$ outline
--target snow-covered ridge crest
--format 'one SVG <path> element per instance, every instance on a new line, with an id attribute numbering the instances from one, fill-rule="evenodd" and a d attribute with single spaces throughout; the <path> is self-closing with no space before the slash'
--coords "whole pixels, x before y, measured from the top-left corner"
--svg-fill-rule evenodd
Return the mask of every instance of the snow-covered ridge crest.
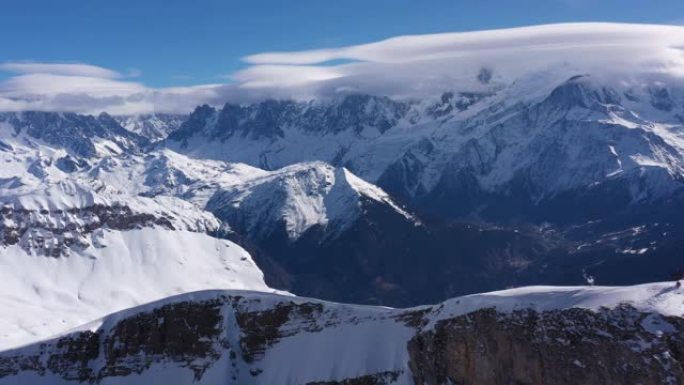
<path id="1" fill-rule="evenodd" d="M 74 176 L 98 191 L 103 185 L 108 196 L 135 196 L 148 197 L 156 201 L 165 200 L 171 203 L 181 201 L 212 213 L 233 227 L 254 236 L 265 236 L 279 230 L 283 224 L 288 237 L 295 240 L 313 226 L 321 226 L 330 237 L 341 233 L 362 216 L 364 203 L 371 202 L 382 205 L 409 221 L 417 222 L 416 218 L 398 205 L 380 188 L 362 180 L 344 168 L 332 166 L 321 161 L 305 162 L 270 171 L 264 170 L 244 164 L 192 158 L 166 149 L 160 149 L 141 156 L 106 158 L 94 164 L 90 171 Z"/>
<path id="2" fill-rule="evenodd" d="M 43 254 L 54 256 L 68 256 L 74 248 L 75 252 L 92 247 L 105 247 L 101 240 L 104 231 L 121 231 L 156 227 L 168 231 L 186 231 L 204 233 L 215 232 L 223 226 L 212 214 L 199 210 L 191 204 L 176 198 L 166 197 L 151 198 L 141 197 L 128 197 L 120 199 L 110 199 L 73 183 L 62 182 L 34 192 L 12 195 L 5 190 L 0 190 L 8 194 L 0 198 L 0 236 L 0 242 L 3 246 L 18 244 L 30 253 Z"/>
<path id="3" fill-rule="evenodd" d="M 503 384 L 512 378 L 528 384 L 541 377 L 559 384 L 574 384 L 578 377 L 600 379 L 638 375 L 650 384 L 677 384 L 684 375 L 676 353 L 681 345 L 684 326 L 681 301 L 682 289 L 677 289 L 669 282 L 620 288 L 600 287 L 535 287 L 456 298 L 438 305 L 406 309 L 339 304 L 312 299 L 242 291 L 208 291 L 188 293 L 113 314 L 46 341 L 0 353 L 0 379 L 18 385 L 30 378 L 34 384 L 49 384 L 58 379 L 65 384 L 102 381 L 121 385 L 163 379 L 169 384 L 267 384 L 366 383 L 387 385 L 440 384 L 456 379 L 469 383 Z M 616 358 L 625 365 L 603 363 Z M 529 366 L 533 369 L 510 369 Z"/>
<path id="4" fill-rule="evenodd" d="M 92 158 L 105 155 L 119 154 L 128 151 L 134 151 L 147 144 L 148 140 L 142 136 L 126 130 L 107 113 L 102 113 L 96 116 L 90 115 L 81 115 L 69 112 L 22 111 L 14 113 L 8 112 L 0 114 L 0 140 L 6 141 L 20 145 L 45 146 L 61 149 L 71 155 L 87 158 Z"/>
<path id="5" fill-rule="evenodd" d="M 344 168 L 336 168 L 324 162 L 306 162 L 282 168 L 231 186 L 221 186 L 221 190 L 207 202 L 208 209 L 221 217 L 232 218 L 233 223 L 240 223 L 248 233 L 258 238 L 270 236 L 283 223 L 289 239 L 296 239 L 313 226 L 321 226 L 331 237 L 343 231 L 363 214 L 363 200 L 369 200 L 391 207 L 395 212 L 409 220 L 417 223 L 416 219 L 392 201 L 384 191 L 357 177 Z"/>
<path id="6" fill-rule="evenodd" d="M 181 294 L 142 305 L 132 309 L 127 309 L 114 314 L 112 318 L 116 320 L 159 307 L 183 301 L 206 301 L 222 296 L 232 296 L 245 297 L 250 305 L 248 311 L 263 311 L 285 302 L 296 304 L 316 302 L 352 313 L 357 311 L 380 314 L 400 313 L 406 311 L 436 310 L 431 323 L 425 324 L 428 328 L 434 326 L 434 322 L 443 319 L 466 314 L 480 309 L 493 308 L 502 313 L 507 313 L 523 309 L 542 311 L 577 308 L 597 311 L 603 308 L 613 308 L 623 305 L 628 305 L 640 311 L 660 314 L 665 316 L 684 317 L 684 304 L 681 300 L 684 288 L 678 287 L 672 282 L 657 282 L 636 285 L 620 286 L 528 286 L 474 294 L 451 298 L 441 303 L 404 308 L 340 303 L 305 297 L 284 295 L 280 293 L 268 293 L 245 290 L 208 290 Z M 102 317 L 72 330 L 88 330 L 106 323 L 108 317 Z"/>

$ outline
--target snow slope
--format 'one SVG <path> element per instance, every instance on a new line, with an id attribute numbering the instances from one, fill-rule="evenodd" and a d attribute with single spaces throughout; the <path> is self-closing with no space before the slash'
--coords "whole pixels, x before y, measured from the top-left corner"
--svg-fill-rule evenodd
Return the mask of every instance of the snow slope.
<path id="1" fill-rule="evenodd" d="M 172 295 L 211 288 L 228 288 L 270 291 L 263 280 L 263 275 L 246 251 L 231 242 L 214 238 L 204 234 L 184 230 L 172 231 L 154 228 L 147 228 L 139 230 L 119 231 L 103 230 L 96 245 L 56 258 L 28 252 L 16 245 L 2 247 L 0 258 L 0 279 L 3 293 L 0 297 L 0 350 L 45 338 L 106 314 Z"/>

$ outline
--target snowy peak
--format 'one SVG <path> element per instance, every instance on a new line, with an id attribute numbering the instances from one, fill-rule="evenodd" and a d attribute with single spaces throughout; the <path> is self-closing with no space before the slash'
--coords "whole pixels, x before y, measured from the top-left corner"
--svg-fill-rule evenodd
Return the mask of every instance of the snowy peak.
<path id="1" fill-rule="evenodd" d="M 399 215 L 410 221 L 414 221 L 413 217 L 394 203 L 384 191 L 362 180 L 344 168 L 336 168 L 321 162 L 295 164 L 232 186 L 224 186 L 207 202 L 207 208 L 235 227 L 243 230 L 257 239 L 267 238 L 277 232 L 282 225 L 288 239 L 296 239 L 312 227 L 318 227 L 331 236 L 340 233 L 363 214 L 363 205 L 369 201 L 388 206 Z"/>
<path id="2" fill-rule="evenodd" d="M 575 107 L 587 109 L 597 109 L 608 104 L 616 105 L 620 104 L 620 98 L 616 91 L 603 87 L 594 87 L 590 75 L 576 75 L 558 86 L 550 93 L 545 102 L 558 108 L 569 109 Z"/>
<path id="3" fill-rule="evenodd" d="M 156 142 L 164 139 L 179 128 L 187 118 L 187 115 L 181 114 L 172 114 L 157 113 L 153 114 L 133 115 L 127 115 L 115 116 L 114 119 L 124 128 L 129 131 L 146 138 L 151 142 Z"/>
<path id="4" fill-rule="evenodd" d="M 0 114 L 1 139 L 13 138 L 24 136 L 56 148 L 61 148 L 78 157 L 91 158 L 105 154 L 117 154 L 140 148 L 148 143 L 147 139 L 126 130 L 115 120 L 105 112 L 96 117 L 89 115 L 81 115 L 73 113 L 41 112 L 28 111 L 19 113 L 4 113 Z"/>
<path id="5" fill-rule="evenodd" d="M 396 204 L 387 193 L 377 186 L 363 180 L 345 168 L 338 168 L 336 171 L 336 179 L 343 180 L 345 181 L 347 185 L 357 193 L 358 197 L 389 205 L 392 208 L 407 219 L 416 220 L 414 217 Z"/>

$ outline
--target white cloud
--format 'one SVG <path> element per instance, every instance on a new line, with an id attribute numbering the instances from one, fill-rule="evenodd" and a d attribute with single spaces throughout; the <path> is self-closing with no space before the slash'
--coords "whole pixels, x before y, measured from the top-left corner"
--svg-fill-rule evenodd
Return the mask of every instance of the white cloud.
<path id="1" fill-rule="evenodd" d="M 122 76 L 118 72 L 105 68 L 88 64 L 74 63 L 51 63 L 29 62 L 6 62 L 0 64 L 0 72 L 8 72 L 28 74 L 46 74 L 89 77 L 106 78 L 118 78 Z"/>
<path id="2" fill-rule="evenodd" d="M 636 47 L 641 45 L 650 46 L 681 44 L 684 31 L 680 28 L 669 26 L 605 23 L 571 23 L 472 32 L 448 33 L 425 35 L 401 36 L 373 43 L 330 49 L 284 52 L 271 52 L 248 56 L 243 60 L 253 64 L 288 64 L 293 65 L 316 64 L 337 60 L 352 60 L 377 63 L 403 63 L 416 61 L 463 58 L 504 51 L 524 51 L 571 52 L 577 45 L 584 48 L 614 46 L 623 46 Z"/>
<path id="3" fill-rule="evenodd" d="M 511 82 L 526 74 L 564 68 L 569 73 L 617 74 L 654 73 L 684 74 L 684 52 L 676 47 L 684 47 L 684 27 L 672 26 L 596 23 L 575 23 L 538 26 L 477 32 L 451 33 L 397 37 L 373 43 L 338 48 L 288 52 L 269 52 L 248 56 L 244 60 L 253 65 L 233 77 L 243 84 L 277 88 L 290 86 L 292 73 L 297 80 L 306 80 L 306 88 L 328 91 L 349 86 L 362 92 L 407 95 L 457 87 L 477 87 L 476 75 L 484 67 L 492 69 L 498 79 Z M 317 73 L 321 79 L 306 79 L 305 74 Z M 350 63 L 333 66 L 325 64 L 337 61 L 350 61 Z"/>
<path id="4" fill-rule="evenodd" d="M 340 77 L 344 75 L 335 67 L 299 66 L 272 64 L 262 65 L 252 66 L 230 77 L 235 80 L 244 88 L 279 87 L 289 87 L 298 86 L 312 82 L 326 81 Z"/>
<path id="5" fill-rule="evenodd" d="M 595 23 L 550 25 L 489 31 L 397 37 L 373 43 L 337 48 L 289 52 L 268 52 L 245 57 L 248 67 L 229 76 L 232 81 L 228 84 L 212 84 L 189 87 L 152 88 L 131 79 L 140 73 L 136 70 L 128 70 L 126 76 L 114 70 L 86 64 L 22 62 L 0 63 L 0 71 L 13 74 L 0 82 L 0 110 L 51 110 L 93 113 L 104 111 L 116 114 L 126 114 L 152 112 L 187 112 L 202 103 L 218 105 L 228 102 L 249 102 L 269 97 L 282 98 L 309 98 L 353 91 L 404 97 L 432 94 L 448 90 L 473 90 L 483 86 L 476 78 L 482 68 L 493 70 L 494 82 L 512 83 L 524 76 L 553 73 L 560 78 L 581 73 L 627 78 L 636 74 L 663 75 L 680 78 L 684 76 L 684 27 Z"/>
<path id="6" fill-rule="evenodd" d="M 145 91 L 145 87 L 137 83 L 97 77 L 57 75 L 53 74 L 35 73 L 37 74 L 27 74 L 12 77 L 0 84 L 0 93 L 11 96 L 20 96 L 23 94 L 28 94 L 37 95 L 42 94 L 49 95 L 65 93 L 87 93 L 99 96 L 126 95 L 133 93 Z"/>

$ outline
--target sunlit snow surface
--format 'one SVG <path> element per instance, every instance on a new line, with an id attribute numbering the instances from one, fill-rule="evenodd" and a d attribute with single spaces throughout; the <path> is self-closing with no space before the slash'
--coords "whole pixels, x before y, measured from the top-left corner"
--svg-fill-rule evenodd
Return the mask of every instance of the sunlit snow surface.
<path id="1" fill-rule="evenodd" d="M 2 291 L 0 298 L 0 349 L 6 348 L 43 338 L 111 312 L 180 293 L 211 288 L 232 288 L 270 291 L 263 280 L 263 275 L 246 251 L 229 241 L 218 240 L 201 233 L 155 229 L 143 229 L 122 232 L 106 230 L 101 241 L 106 247 L 91 247 L 81 252 L 74 252 L 67 257 L 52 258 L 41 255 L 31 255 L 16 245 L 4 248 L 0 256 L 0 284 Z"/>

